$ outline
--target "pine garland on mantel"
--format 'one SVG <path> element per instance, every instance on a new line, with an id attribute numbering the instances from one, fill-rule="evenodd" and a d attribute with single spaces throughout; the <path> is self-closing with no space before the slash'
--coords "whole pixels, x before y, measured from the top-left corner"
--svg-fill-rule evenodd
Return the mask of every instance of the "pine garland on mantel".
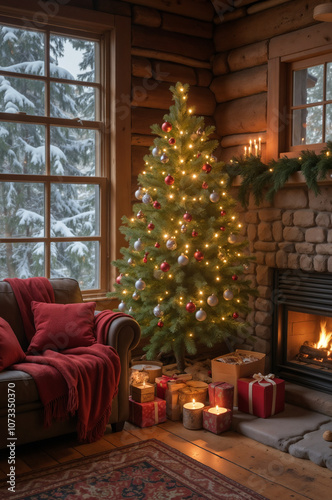
<path id="1" fill-rule="evenodd" d="M 249 194 L 253 193 L 256 205 L 260 204 L 264 198 L 271 201 L 278 190 L 282 188 L 291 175 L 297 172 L 302 172 L 306 181 L 308 188 L 313 191 L 316 195 L 320 193 L 318 182 L 324 180 L 329 172 L 332 168 L 332 141 L 328 141 L 325 149 L 318 155 L 314 152 L 309 150 L 303 150 L 298 158 L 292 158 L 284 157 L 277 160 L 271 160 L 268 164 L 264 164 L 259 157 L 252 155 L 244 157 L 234 158 L 227 164 L 225 164 L 224 169 L 227 173 L 229 177 L 229 184 L 231 186 L 236 176 L 241 176 L 242 180 L 239 189 L 238 198 L 243 207 L 247 207 L 249 202 Z"/>

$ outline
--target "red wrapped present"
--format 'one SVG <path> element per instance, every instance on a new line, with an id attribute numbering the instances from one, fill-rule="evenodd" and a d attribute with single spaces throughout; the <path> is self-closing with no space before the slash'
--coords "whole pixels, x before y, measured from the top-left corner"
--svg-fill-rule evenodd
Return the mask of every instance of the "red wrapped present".
<path id="1" fill-rule="evenodd" d="M 173 378 L 165 375 L 160 376 L 162 377 L 158 377 L 155 379 L 156 385 L 156 395 L 157 397 L 162 399 L 166 399 L 166 396 L 167 382 L 174 379 Z"/>
<path id="2" fill-rule="evenodd" d="M 269 374 L 265 376 L 260 373 L 254 374 L 252 378 L 242 378 L 238 380 L 238 409 L 243 412 L 255 415 L 261 418 L 267 418 L 284 410 L 285 398 L 285 381 L 274 377 L 274 374 Z"/>
<path id="3" fill-rule="evenodd" d="M 220 408 L 217 406 L 213 406 L 203 408 L 203 428 L 212 432 L 216 434 L 219 434 L 226 431 L 230 429 L 232 420 L 232 410 L 225 408 Z"/>
<path id="4" fill-rule="evenodd" d="M 166 421 L 166 401 L 159 398 L 155 398 L 154 401 L 149 402 L 141 403 L 135 401 L 129 396 L 129 421 L 134 424 L 140 427 L 147 427 L 155 425 Z"/>
<path id="5" fill-rule="evenodd" d="M 217 406 L 225 408 L 233 410 L 234 390 L 234 386 L 226 382 L 214 382 L 209 384 L 208 393 L 209 391 L 209 400 L 211 405 L 214 406 L 219 405 Z"/>

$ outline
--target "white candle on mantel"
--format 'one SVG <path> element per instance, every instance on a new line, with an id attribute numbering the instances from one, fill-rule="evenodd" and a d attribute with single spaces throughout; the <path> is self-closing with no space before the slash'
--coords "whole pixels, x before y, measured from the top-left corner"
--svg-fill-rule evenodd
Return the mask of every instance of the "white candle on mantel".
<path id="1" fill-rule="evenodd" d="M 214 414 L 219 415 L 227 412 L 227 409 L 225 408 L 219 408 L 218 405 L 215 407 L 213 407 L 208 410 L 208 412 Z"/>

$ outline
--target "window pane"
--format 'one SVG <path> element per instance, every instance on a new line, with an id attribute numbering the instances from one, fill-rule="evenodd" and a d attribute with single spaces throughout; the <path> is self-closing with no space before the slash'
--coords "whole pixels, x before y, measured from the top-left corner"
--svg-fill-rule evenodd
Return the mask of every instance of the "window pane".
<path id="1" fill-rule="evenodd" d="M 20 243 L 0 243 L 0 279 L 17 277 L 22 279 L 37 276 L 42 276 L 45 274 L 44 263 L 44 244 L 39 242 L 37 243 L 24 242 Z"/>
<path id="2" fill-rule="evenodd" d="M 305 104 L 309 104 L 323 101 L 323 90 L 324 68 L 323 64 L 312 67 L 296 71 L 293 72 L 293 106 L 297 106 Z"/>
<path id="3" fill-rule="evenodd" d="M 75 242 L 60 242 L 51 244 L 51 278 L 62 277 L 70 277 L 75 279 L 79 282 L 81 289 L 94 289 L 99 287 L 99 243 L 92 241 L 77 241 Z"/>
<path id="4" fill-rule="evenodd" d="M 45 174 L 45 127 L 40 125 L 21 124 L 12 122 L 0 122 L 0 173 L 21 174 Z"/>
<path id="5" fill-rule="evenodd" d="M 80 39 L 63 37 L 56 35 L 50 35 L 50 58 L 51 62 L 50 71 L 50 75 L 54 77 L 66 79 L 79 80 L 89 82 L 96 82 L 95 71 L 96 42 Z"/>
<path id="6" fill-rule="evenodd" d="M 51 127 L 51 174 L 56 175 L 65 175 L 92 176 L 96 175 L 96 152 L 98 133 L 90 129 L 85 129 L 61 127 Z"/>
<path id="7" fill-rule="evenodd" d="M 328 100 L 332 100 L 332 62 L 328 63 L 327 64 L 327 68 L 326 87 L 326 99 Z"/>
<path id="8" fill-rule="evenodd" d="M 45 113 L 45 105 L 44 101 L 45 91 L 45 87 L 44 82 L 22 78 L 0 76 L 0 112 L 12 113 L 23 112 L 29 115 L 34 115 L 43 116 Z"/>
<path id="9" fill-rule="evenodd" d="M 95 120 L 96 118 L 95 110 L 96 94 L 96 90 L 92 87 L 77 85 L 55 83 L 51 83 L 50 87 L 51 101 L 51 116 L 55 117 L 71 119 L 78 118 L 82 120 Z"/>
<path id="10" fill-rule="evenodd" d="M 328 104 L 326 107 L 326 133 L 325 142 L 330 141 L 332 141 L 332 104 Z"/>
<path id="11" fill-rule="evenodd" d="M 27 74 L 44 75 L 45 45 L 44 34 L 40 32 L 0 25 L 0 52 L 1 70 L 10 71 L 17 73 Z"/>
<path id="12" fill-rule="evenodd" d="M 88 236 L 92 236 L 99 235 L 99 185 L 73 184 L 51 184 L 51 226 L 52 236 L 59 237 Z"/>
<path id="13" fill-rule="evenodd" d="M 293 111 L 293 140 L 292 145 L 310 144 L 321 143 L 322 141 L 323 106 L 316 106 L 308 108 Z"/>
<path id="14" fill-rule="evenodd" d="M 40 183 L 6 182 L 0 182 L 0 203 L 2 208 L 0 214 L 0 237 L 10 238 L 11 237 L 44 237 L 44 185 Z"/>

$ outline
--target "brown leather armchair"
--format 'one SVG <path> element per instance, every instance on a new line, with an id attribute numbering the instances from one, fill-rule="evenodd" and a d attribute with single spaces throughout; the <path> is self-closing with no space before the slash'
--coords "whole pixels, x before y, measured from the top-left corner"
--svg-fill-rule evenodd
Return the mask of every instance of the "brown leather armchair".
<path id="1" fill-rule="evenodd" d="M 44 427 L 44 416 L 43 409 L 33 377 L 22 371 L 13 370 L 9 368 L 0 373 L 0 448 L 7 447 L 8 413 L 8 382 L 15 382 L 16 415 L 15 420 L 15 433 L 18 445 L 76 431 L 76 419 L 72 417 L 64 421 L 54 421 L 49 429 Z M 109 422 L 113 432 L 122 430 L 124 423 L 129 418 L 129 369 L 131 350 L 138 344 L 140 337 L 140 327 L 134 319 L 129 317 L 119 317 L 112 322 L 108 333 L 107 344 L 115 348 L 121 360 L 121 373 L 117 396 L 112 401 L 112 411 Z M 0 280 L 0 316 L 10 324 L 24 351 L 28 346 L 19 309 L 14 295 L 9 283 Z M 82 302 L 82 295 L 77 281 L 69 278 L 49 279 L 55 293 L 55 302 L 64 304 Z"/>

